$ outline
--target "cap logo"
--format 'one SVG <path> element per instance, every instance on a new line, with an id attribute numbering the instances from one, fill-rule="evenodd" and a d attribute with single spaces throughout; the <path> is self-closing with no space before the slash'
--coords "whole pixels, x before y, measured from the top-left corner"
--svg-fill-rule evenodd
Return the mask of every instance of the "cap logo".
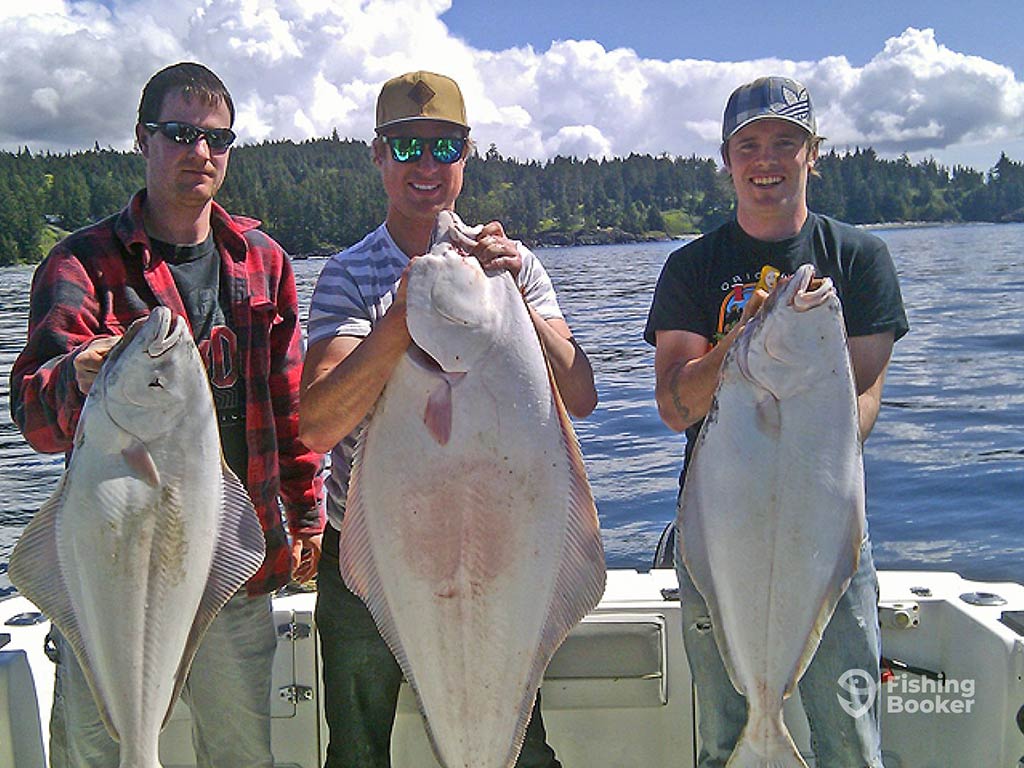
<path id="1" fill-rule="evenodd" d="M 414 86 L 410 90 L 408 94 L 410 100 L 417 104 L 422 109 L 435 95 L 435 91 L 422 80 L 418 80 Z"/>
<path id="2" fill-rule="evenodd" d="M 771 104 L 771 112 L 804 122 L 808 122 L 811 109 L 810 100 L 806 88 L 796 90 L 783 83 L 781 90 L 784 104 Z"/>
<path id="3" fill-rule="evenodd" d="M 799 82 L 786 78 L 773 76 L 760 78 L 737 88 L 730 96 L 723 118 L 722 138 L 724 142 L 750 122 L 764 118 L 772 117 L 793 122 L 812 134 L 816 133 L 816 122 L 810 96 L 806 88 Z"/>

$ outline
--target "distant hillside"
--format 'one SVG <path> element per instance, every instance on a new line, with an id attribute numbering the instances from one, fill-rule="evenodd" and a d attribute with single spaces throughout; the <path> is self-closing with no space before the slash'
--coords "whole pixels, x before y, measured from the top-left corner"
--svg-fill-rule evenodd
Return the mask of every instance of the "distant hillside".
<path id="1" fill-rule="evenodd" d="M 596 243 L 672 237 L 711 229 L 731 216 L 734 200 L 730 180 L 711 158 L 638 155 L 599 161 L 559 157 L 542 163 L 504 158 L 494 145 L 468 162 L 459 211 L 468 222 L 501 220 L 511 235 L 532 244 Z M 386 201 L 366 143 L 332 137 L 303 142 L 275 141 L 234 148 L 227 180 L 217 199 L 231 212 L 260 218 L 271 235 L 294 254 L 331 252 L 357 241 L 384 220 Z M 883 161 L 869 148 L 844 153 L 830 152 L 818 160 L 819 178 L 812 178 L 808 189 L 812 209 L 853 223 L 1024 220 L 1024 165 L 1002 155 L 987 174 L 960 167 L 949 169 L 927 159 L 914 165 L 905 157 Z M 0 264 L 38 260 L 53 241 L 52 228 L 70 231 L 118 210 L 144 182 L 144 161 L 138 154 L 97 148 L 62 155 L 0 152 Z"/>

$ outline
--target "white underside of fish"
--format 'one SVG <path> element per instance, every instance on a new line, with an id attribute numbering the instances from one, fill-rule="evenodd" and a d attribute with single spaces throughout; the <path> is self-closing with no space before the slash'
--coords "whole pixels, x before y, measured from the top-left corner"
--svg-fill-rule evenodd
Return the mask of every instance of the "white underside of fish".
<path id="1" fill-rule="evenodd" d="M 264 556 L 264 537 L 248 496 L 238 479 L 223 465 L 212 400 L 197 352 L 178 364 L 188 371 L 180 382 L 185 409 L 170 431 L 142 441 L 109 414 L 103 385 L 94 386 L 82 415 L 71 461 L 55 492 L 26 528 L 10 560 L 11 581 L 52 619 L 73 648 L 111 736 L 120 742 L 121 767 L 152 768 L 158 765 L 158 735 L 181 688 L 202 635 L 223 604 L 258 568 Z M 144 422 L 158 422 L 162 401 L 138 404 L 136 417 Z M 121 359 L 104 365 L 128 366 L 131 355 L 126 351 Z"/>
<path id="2" fill-rule="evenodd" d="M 418 698 L 437 757 L 446 768 L 505 768 L 515 763 L 545 666 L 570 629 L 597 603 L 603 591 L 605 571 L 596 511 L 572 427 L 552 385 L 536 333 L 515 284 L 507 274 L 485 275 L 476 262 L 448 250 L 415 261 L 409 287 L 409 327 L 415 341 L 445 363 L 449 373 L 442 372 L 416 346 L 400 361 L 357 448 L 341 539 L 341 569 L 347 585 L 364 599 Z"/>
<path id="3" fill-rule="evenodd" d="M 799 313 L 780 304 L 751 325 L 726 356 L 714 403 L 702 430 L 686 479 L 678 521 L 681 552 L 692 579 L 708 604 L 715 638 L 734 687 L 748 698 L 748 723 L 728 765 L 734 768 L 804 765 L 782 720 L 782 706 L 809 663 L 837 603 L 857 567 L 860 544 L 865 532 L 863 473 L 854 387 L 839 303 L 834 295 L 819 306 Z M 792 282 L 810 276 L 798 271 Z"/>

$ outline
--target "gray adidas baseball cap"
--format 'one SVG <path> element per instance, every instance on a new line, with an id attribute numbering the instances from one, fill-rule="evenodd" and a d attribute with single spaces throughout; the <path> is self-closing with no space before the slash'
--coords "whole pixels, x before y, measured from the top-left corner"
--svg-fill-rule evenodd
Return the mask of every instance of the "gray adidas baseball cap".
<path id="1" fill-rule="evenodd" d="M 802 127 L 812 135 L 816 135 L 816 123 L 814 111 L 808 91 L 800 82 L 784 77 L 772 76 L 757 79 L 736 89 L 731 95 L 725 109 L 722 130 L 722 142 L 726 142 L 740 129 L 757 120 L 769 118 L 786 120 Z"/>

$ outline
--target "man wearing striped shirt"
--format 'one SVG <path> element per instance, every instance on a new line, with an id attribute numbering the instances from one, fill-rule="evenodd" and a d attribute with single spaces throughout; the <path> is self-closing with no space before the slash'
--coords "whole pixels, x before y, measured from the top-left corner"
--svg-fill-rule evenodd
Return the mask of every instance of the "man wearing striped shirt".
<path id="1" fill-rule="evenodd" d="M 326 715 L 330 733 L 326 768 L 387 768 L 401 672 L 363 603 L 344 586 L 338 571 L 338 531 L 344 511 L 355 436 L 411 341 L 406 322 L 406 273 L 411 258 L 426 253 L 438 212 L 453 209 L 462 187 L 464 166 L 471 147 L 463 99 L 457 84 L 448 77 L 421 70 L 388 80 L 378 97 L 373 157 L 389 201 L 386 221 L 361 241 L 330 259 L 322 271 L 312 298 L 308 332 L 308 347 L 301 384 L 300 437 L 312 449 L 332 452 L 331 476 L 328 480 L 328 525 L 324 534 L 323 563 L 318 576 L 317 624 L 322 638 Z M 506 269 L 514 276 L 525 297 L 567 410 L 575 417 L 587 416 L 598 402 L 591 366 L 562 316 L 550 279 L 537 258 L 517 241 L 509 239 L 498 221 L 485 225 L 472 252 L 486 270 Z M 560 765 L 546 740 L 536 707 L 517 766 L 554 768 Z"/>

